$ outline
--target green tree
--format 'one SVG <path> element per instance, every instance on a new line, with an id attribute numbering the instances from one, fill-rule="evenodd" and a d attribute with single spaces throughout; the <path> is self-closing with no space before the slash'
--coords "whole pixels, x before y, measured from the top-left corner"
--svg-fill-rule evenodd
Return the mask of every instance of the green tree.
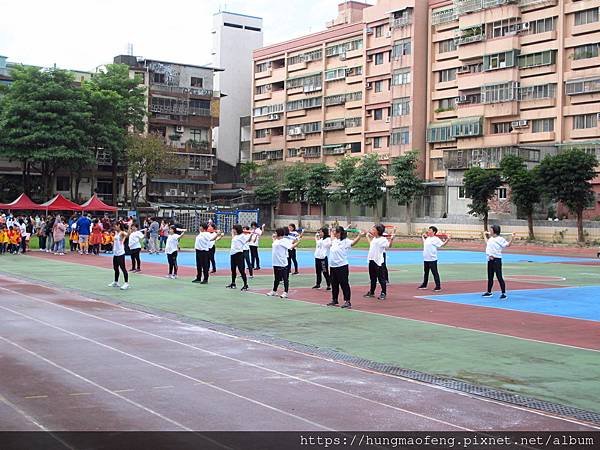
<path id="1" fill-rule="evenodd" d="M 333 199 L 343 202 L 346 206 L 347 224 L 351 224 L 352 185 L 352 181 L 358 162 L 360 159 L 356 157 L 350 157 L 346 156 L 336 162 L 332 177 L 333 182 L 337 185 L 332 195 Z"/>
<path id="2" fill-rule="evenodd" d="M 534 240 L 533 214 L 535 205 L 541 202 L 542 190 L 537 167 L 532 170 L 528 170 L 523 159 L 515 155 L 510 155 L 503 158 L 500 165 L 501 171 L 511 190 L 511 199 L 518 209 L 527 215 L 529 239 Z"/>
<path id="3" fill-rule="evenodd" d="M 112 159 L 112 203 L 116 204 L 118 193 L 118 182 L 119 162 L 125 160 L 124 152 L 128 131 L 143 131 L 146 108 L 145 87 L 140 84 L 142 80 L 138 77 L 130 78 L 128 66 L 120 64 L 106 65 L 106 70 L 96 74 L 90 81 L 85 82 L 83 88 L 85 97 L 92 110 L 92 117 L 89 123 L 88 132 L 90 143 L 96 158 L 101 151 L 109 152 Z"/>
<path id="4" fill-rule="evenodd" d="M 468 214 L 478 215 L 483 217 L 484 226 L 484 230 L 488 231 L 489 200 L 494 196 L 496 189 L 502 185 L 502 180 L 498 170 L 490 169 L 484 169 L 480 167 L 472 167 L 465 171 L 464 178 L 465 195 L 473 201 L 468 206 L 470 209 Z"/>
<path id="5" fill-rule="evenodd" d="M 43 70 L 33 67 L 20 66 L 13 69 L 12 74 L 13 81 L 3 94 L 0 112 L 0 155 L 10 160 L 19 161 L 22 167 L 23 189 L 26 193 L 30 193 L 30 176 L 33 168 L 42 175 L 44 197 L 50 197 L 57 169 L 67 168 L 72 164 L 86 164 L 93 158 L 87 147 L 86 125 L 90 117 L 89 109 L 83 99 L 80 90 L 75 85 L 73 76 L 69 72 L 59 69 Z"/>
<path id="6" fill-rule="evenodd" d="M 386 185 L 385 178 L 385 168 L 379 163 L 377 155 L 374 154 L 364 155 L 352 177 L 352 196 L 355 202 L 361 205 L 373 208 L 373 216 L 375 222 L 379 222 L 378 202 L 384 195 Z"/>
<path id="7" fill-rule="evenodd" d="M 548 156 L 543 159 L 539 167 L 539 176 L 545 191 L 553 200 L 564 203 L 577 217 L 578 241 L 584 243 L 583 216 L 583 210 L 594 202 L 594 196 L 590 182 L 596 175 L 595 169 L 598 165 L 598 159 L 592 154 L 588 154 L 583 149 L 571 148 L 555 156 Z"/>
<path id="8" fill-rule="evenodd" d="M 240 164 L 240 176 L 244 183 L 248 184 L 252 182 L 257 173 L 259 169 L 259 165 L 254 161 L 250 161 L 245 163 Z"/>
<path id="9" fill-rule="evenodd" d="M 269 168 L 264 168 L 259 171 L 255 180 L 255 184 L 254 193 L 257 203 L 261 205 L 268 205 L 270 208 L 270 228 L 274 229 L 274 208 L 279 202 L 281 190 L 281 185 L 278 181 L 276 172 Z"/>
<path id="10" fill-rule="evenodd" d="M 413 207 L 413 203 L 416 198 L 424 192 L 423 180 L 418 176 L 417 171 L 419 159 L 419 152 L 414 150 L 392 160 L 390 171 L 393 178 L 394 184 L 390 189 L 390 195 L 400 204 L 406 205 L 407 211 L 407 223 L 408 233 L 411 234 L 411 228 Z"/>
<path id="11" fill-rule="evenodd" d="M 286 167 L 284 174 L 284 178 L 285 188 L 289 190 L 289 197 L 290 201 L 297 203 L 297 218 L 298 226 L 301 226 L 302 208 L 302 202 L 307 189 L 308 182 L 307 177 L 307 167 L 303 164 L 299 163 Z"/>
<path id="12" fill-rule="evenodd" d="M 126 154 L 128 166 L 133 188 L 131 199 L 131 209 L 136 211 L 141 194 L 147 187 L 149 182 L 154 178 L 162 174 L 166 174 L 177 168 L 179 164 L 178 158 L 165 143 L 162 137 L 154 134 L 145 136 L 137 134 L 130 134 L 126 140 Z"/>
<path id="13" fill-rule="evenodd" d="M 315 204 L 320 205 L 320 222 L 322 226 L 324 222 L 324 209 L 328 195 L 327 188 L 331 183 L 331 169 L 322 163 L 310 164 L 307 174 L 307 198 L 310 204 Z"/>

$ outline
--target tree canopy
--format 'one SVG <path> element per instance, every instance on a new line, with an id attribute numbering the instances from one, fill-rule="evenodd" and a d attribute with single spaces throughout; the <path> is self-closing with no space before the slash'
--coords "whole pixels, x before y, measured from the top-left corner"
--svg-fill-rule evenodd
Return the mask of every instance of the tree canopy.
<path id="1" fill-rule="evenodd" d="M 468 214 L 479 215 L 483 217 L 484 225 L 484 229 L 488 230 L 489 201 L 494 195 L 497 188 L 502 185 L 502 180 L 499 171 L 494 169 L 485 169 L 477 167 L 472 167 L 465 171 L 464 178 L 465 195 L 473 201 L 468 206 L 470 209 Z"/>

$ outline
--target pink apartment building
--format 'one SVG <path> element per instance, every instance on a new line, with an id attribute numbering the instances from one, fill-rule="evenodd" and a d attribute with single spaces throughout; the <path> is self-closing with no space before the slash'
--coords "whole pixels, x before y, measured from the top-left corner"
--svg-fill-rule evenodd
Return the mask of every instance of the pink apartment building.
<path id="1" fill-rule="evenodd" d="M 327 25 L 327 30 L 254 51 L 252 159 L 260 163 L 291 164 L 299 162 L 323 162 L 331 166 L 345 155 L 377 154 L 383 165 L 412 148 L 422 151 L 422 174 L 429 185 L 420 213 L 436 216 L 467 213 L 462 180 L 464 170 L 473 165 L 494 168 L 505 154 L 519 154 L 531 165 L 567 146 L 578 145 L 600 157 L 600 24 L 598 15 L 600 0 L 379 0 L 374 6 L 352 0 L 339 5 L 339 17 Z M 501 188 L 493 205 L 498 212 L 510 212 L 509 192 Z M 598 205 L 587 213 L 591 216 L 600 214 Z"/>
<path id="2" fill-rule="evenodd" d="M 426 173 L 429 180 L 437 180 L 446 185 L 446 211 L 462 213 L 466 210 L 462 178 L 465 169 L 475 165 L 487 168 L 496 168 L 504 155 L 518 154 L 533 166 L 549 153 L 555 153 L 566 147 L 579 146 L 600 157 L 600 46 L 599 0 L 429 0 L 429 28 L 428 115 Z M 503 188 L 498 191 L 495 207 L 502 212 L 508 211 L 508 191 Z M 597 201 L 595 207 L 587 211 L 589 217 L 600 215 L 600 207 Z M 596 182 L 595 189 L 600 193 L 600 186 Z"/>

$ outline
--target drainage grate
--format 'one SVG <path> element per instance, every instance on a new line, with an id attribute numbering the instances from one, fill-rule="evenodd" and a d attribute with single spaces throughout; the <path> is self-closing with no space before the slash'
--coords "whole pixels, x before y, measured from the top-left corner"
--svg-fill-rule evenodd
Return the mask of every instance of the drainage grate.
<path id="1" fill-rule="evenodd" d="M 600 425 L 600 413 L 589 411 L 574 407 L 546 401 L 450 378 L 443 377 L 365 359 L 339 352 L 333 349 L 315 347 L 267 335 L 237 329 L 227 325 L 214 323 L 192 318 L 178 314 L 133 303 L 117 301 L 111 298 L 66 288 L 58 288 L 86 297 L 126 307 L 135 310 L 197 326 L 238 337 L 262 342 L 286 349 L 345 363 L 360 368 L 417 381 L 476 396 L 544 412 L 563 417 Z M 16 278 L 50 287 L 59 287 L 50 283 L 19 276 L 9 275 Z"/>

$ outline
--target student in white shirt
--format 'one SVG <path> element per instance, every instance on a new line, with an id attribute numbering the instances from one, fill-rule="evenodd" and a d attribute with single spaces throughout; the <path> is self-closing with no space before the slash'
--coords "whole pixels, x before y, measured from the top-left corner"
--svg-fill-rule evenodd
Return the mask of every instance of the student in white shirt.
<path id="1" fill-rule="evenodd" d="M 118 281 L 119 281 L 120 270 L 122 271 L 125 283 L 119 288 L 126 291 L 129 287 L 128 280 L 128 273 L 126 269 L 125 256 L 125 247 L 124 243 L 129 235 L 129 230 L 127 224 L 119 223 L 116 226 L 116 232 L 114 238 L 113 266 L 114 274 L 114 281 L 108 287 L 119 287 Z"/>
<path id="2" fill-rule="evenodd" d="M 250 258 L 250 242 L 252 238 L 252 233 L 249 226 L 243 226 L 243 233 L 247 238 L 246 242 L 243 247 L 243 251 L 245 264 L 248 269 L 249 273 L 249 278 L 253 280 L 253 265 Z"/>
<path id="3" fill-rule="evenodd" d="M 345 301 L 341 308 L 351 308 L 351 290 L 349 282 L 349 274 L 348 253 L 349 249 L 355 245 L 365 234 L 364 232 L 360 234 L 353 240 L 347 238 L 347 232 L 342 226 L 338 226 L 333 229 L 329 257 L 330 274 L 332 286 L 332 301 L 326 306 L 338 306 L 338 299 L 340 287 L 341 287 Z"/>
<path id="4" fill-rule="evenodd" d="M 372 227 L 370 231 L 366 236 L 369 241 L 368 264 L 370 280 L 370 290 L 362 297 L 369 298 L 374 298 L 376 287 L 378 280 L 381 287 L 381 292 L 378 300 L 385 300 L 387 293 L 387 284 L 384 272 L 385 257 L 384 257 L 385 249 L 389 248 L 391 241 L 395 237 L 392 235 L 390 240 L 384 236 L 385 230 L 385 225 L 379 224 Z"/>
<path id="5" fill-rule="evenodd" d="M 210 249 L 214 242 L 222 238 L 223 235 L 219 233 L 212 233 L 208 231 L 208 223 L 201 223 L 199 229 L 199 233 L 196 237 L 195 242 L 196 263 L 197 273 L 196 278 L 191 282 L 203 284 L 208 284 L 210 264 Z"/>
<path id="6" fill-rule="evenodd" d="M 291 271 L 292 262 L 294 266 L 294 272 L 291 274 L 295 275 L 299 274 L 298 268 L 298 264 L 296 254 L 296 249 L 294 248 L 289 251 L 288 266 L 288 271 Z M 285 237 L 293 242 L 294 242 L 300 239 L 303 233 L 303 230 L 300 234 L 297 230 L 295 224 L 292 223 L 288 225 L 288 233 Z"/>
<path id="7" fill-rule="evenodd" d="M 327 286 L 326 290 L 331 290 L 331 284 L 328 263 L 328 257 L 331 246 L 331 240 L 328 227 L 322 227 L 315 235 L 316 247 L 314 255 L 315 259 L 316 283 L 312 289 L 320 289 L 322 279 L 324 276 Z"/>
<path id="8" fill-rule="evenodd" d="M 252 222 L 251 225 L 252 235 L 249 244 L 251 260 L 251 265 L 254 270 L 260 270 L 259 245 L 260 238 L 263 233 L 265 226 L 263 223 L 262 227 L 258 227 L 257 222 Z"/>
<path id="9" fill-rule="evenodd" d="M 501 227 L 498 225 L 492 225 L 491 228 L 492 232 L 486 231 L 484 233 L 484 237 L 486 244 L 487 268 L 488 281 L 487 290 L 483 295 L 483 297 L 492 297 L 492 289 L 495 275 L 501 287 L 501 294 L 500 299 L 507 299 L 505 283 L 502 273 L 502 251 L 511 244 L 515 234 L 511 234 L 508 241 L 501 236 Z"/>
<path id="10" fill-rule="evenodd" d="M 272 252 L 272 259 L 274 278 L 273 290 L 266 295 L 271 296 L 278 296 L 277 291 L 280 283 L 283 282 L 284 286 L 284 292 L 279 296 L 282 298 L 288 298 L 289 282 L 289 272 L 288 265 L 289 251 L 296 248 L 300 241 L 300 240 L 293 240 L 286 238 L 289 231 L 287 228 L 282 227 L 277 229 L 275 234 L 273 235 Z"/>
<path id="11" fill-rule="evenodd" d="M 243 229 L 241 225 L 237 224 L 232 227 L 232 236 L 230 254 L 231 280 L 231 284 L 225 287 L 232 289 L 236 289 L 236 271 L 240 271 L 239 272 L 244 284 L 240 290 L 243 291 L 247 291 L 248 289 L 247 279 L 245 271 L 244 251 L 244 247 L 249 239 L 250 236 L 243 233 Z"/>
<path id="12" fill-rule="evenodd" d="M 184 234 L 186 230 L 184 229 L 179 229 L 174 225 L 169 228 L 167 240 L 165 248 L 165 253 L 167 256 L 169 267 L 169 273 L 165 278 L 176 279 L 178 270 L 177 260 L 179 245 L 179 240 Z"/>
<path id="13" fill-rule="evenodd" d="M 425 234 L 422 235 L 423 247 L 424 271 L 424 276 L 422 284 L 417 288 L 422 290 L 427 289 L 430 270 L 434 278 L 435 286 L 434 291 L 441 291 L 441 283 L 437 265 L 438 255 L 437 256 L 438 249 L 446 245 L 450 239 L 449 235 L 443 240 L 437 236 L 438 229 L 434 226 L 430 226 Z"/>
<path id="14" fill-rule="evenodd" d="M 137 224 L 133 223 L 130 228 L 131 232 L 128 241 L 128 245 L 130 250 L 130 254 L 132 266 L 130 272 L 134 273 L 141 271 L 141 265 L 140 254 L 145 230 L 138 230 Z"/>

